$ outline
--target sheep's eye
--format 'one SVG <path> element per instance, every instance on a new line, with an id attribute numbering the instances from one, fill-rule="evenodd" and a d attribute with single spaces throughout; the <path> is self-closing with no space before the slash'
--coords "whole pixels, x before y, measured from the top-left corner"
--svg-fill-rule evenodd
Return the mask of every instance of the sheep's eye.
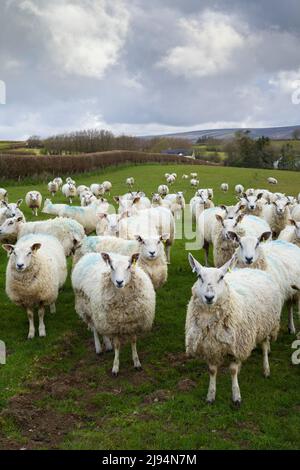
<path id="1" fill-rule="evenodd" d="M 27 253 L 27 256 L 29 256 L 33 253 L 31 251 Z"/>
<path id="2" fill-rule="evenodd" d="M 203 279 L 201 275 L 202 274 L 197 274 L 197 278 L 203 283 Z"/>
<path id="3" fill-rule="evenodd" d="M 258 248 L 259 244 L 259 240 L 256 245 L 255 249 Z"/>
<path id="4" fill-rule="evenodd" d="M 224 279 L 224 275 L 223 275 L 219 278 L 218 282 L 220 282 Z"/>

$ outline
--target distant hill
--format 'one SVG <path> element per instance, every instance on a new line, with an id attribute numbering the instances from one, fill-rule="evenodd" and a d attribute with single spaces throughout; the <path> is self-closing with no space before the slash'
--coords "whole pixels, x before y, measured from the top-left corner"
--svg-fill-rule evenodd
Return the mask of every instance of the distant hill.
<path id="1" fill-rule="evenodd" d="M 293 131 L 300 128 L 300 124 L 299 126 L 276 127 L 266 128 L 246 128 L 216 129 L 212 129 L 195 131 L 165 134 L 158 136 L 163 137 L 184 138 L 190 140 L 194 143 L 200 138 L 206 137 L 218 139 L 229 139 L 233 137 L 237 131 L 243 131 L 247 130 L 250 131 L 249 136 L 253 138 L 258 138 L 264 136 L 274 140 L 284 140 L 293 138 Z M 146 136 L 149 137 L 154 137 L 152 136 Z"/>

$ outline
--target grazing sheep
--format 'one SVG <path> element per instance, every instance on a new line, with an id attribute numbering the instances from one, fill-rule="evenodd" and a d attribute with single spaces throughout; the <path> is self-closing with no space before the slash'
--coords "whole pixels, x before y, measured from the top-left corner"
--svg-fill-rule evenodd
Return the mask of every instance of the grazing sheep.
<path id="1" fill-rule="evenodd" d="M 96 183 L 92 184 L 91 183 L 90 190 L 94 196 L 98 198 L 99 197 L 104 195 L 105 191 L 103 184 L 98 184 Z"/>
<path id="2" fill-rule="evenodd" d="M 191 180 L 192 179 L 197 179 L 198 174 L 194 172 L 190 173 Z"/>
<path id="3" fill-rule="evenodd" d="M 64 196 L 68 199 L 69 199 L 69 203 L 72 204 L 73 200 L 77 195 L 77 193 L 76 186 L 72 183 L 71 182 L 64 184 L 62 187 L 62 192 Z"/>
<path id="4" fill-rule="evenodd" d="M 56 182 L 52 181 L 51 180 L 48 184 L 48 191 L 51 195 L 53 198 L 57 192 L 58 192 L 59 188 L 58 184 Z"/>
<path id="5" fill-rule="evenodd" d="M 270 340 L 276 340 L 279 331 L 282 300 L 276 285 L 268 273 L 258 270 L 243 269 L 227 273 L 231 260 L 220 268 L 205 268 L 189 254 L 189 262 L 193 272 L 197 273 L 198 279 L 192 289 L 192 296 L 188 305 L 185 330 L 185 337 L 186 351 L 189 356 L 200 357 L 207 362 L 209 370 L 210 380 L 207 398 L 207 403 L 214 403 L 216 396 L 216 381 L 218 368 L 230 357 L 229 368 L 232 380 L 232 399 L 234 404 L 238 406 L 241 404 L 241 395 L 238 382 L 238 374 L 242 364 L 250 355 L 257 345 L 261 345 L 263 353 L 263 373 L 267 378 L 270 374 L 270 370 L 268 358 Z"/>
<path id="6" fill-rule="evenodd" d="M 285 198 L 275 200 L 271 205 L 265 205 L 263 211 L 263 216 L 264 218 L 271 228 L 273 237 L 277 238 L 279 234 L 288 224 L 291 217 L 289 207 L 289 201 Z"/>
<path id="7" fill-rule="evenodd" d="M 36 191 L 30 191 L 26 194 L 25 198 L 25 202 L 28 208 L 29 207 L 32 211 L 33 215 L 38 216 L 38 211 L 41 207 L 42 203 L 42 196 L 40 192 Z"/>
<path id="8" fill-rule="evenodd" d="M 102 185 L 104 189 L 104 193 L 106 193 L 110 194 L 110 192 L 112 188 L 112 183 L 108 181 L 104 181 L 102 184 Z"/>
<path id="9" fill-rule="evenodd" d="M 49 235 L 41 234 L 31 234 L 21 238 L 16 245 L 3 245 L 3 248 L 10 254 L 6 272 L 6 292 L 11 301 L 17 305 L 26 309 L 29 321 L 29 328 L 28 339 L 35 337 L 34 316 L 34 308 L 38 306 L 39 326 L 39 336 L 42 337 L 46 336 L 46 331 L 44 323 L 45 307 L 50 305 L 50 312 L 55 313 L 55 305 L 58 295 L 59 289 L 63 286 L 67 276 L 67 266 L 63 248 L 60 242 L 55 238 Z"/>
<path id="10" fill-rule="evenodd" d="M 242 195 L 244 192 L 244 186 L 240 184 L 237 184 L 235 187 L 235 194 L 238 195 Z"/>
<path id="11" fill-rule="evenodd" d="M 135 181 L 133 177 L 128 177 L 126 180 L 126 185 L 130 188 L 132 188 L 134 185 Z"/>
<path id="12" fill-rule="evenodd" d="M 278 240 L 283 240 L 294 244 L 300 248 L 300 222 L 293 220 L 295 219 L 290 219 L 290 224 L 292 225 L 287 225 L 280 233 L 278 237 Z"/>
<path id="13" fill-rule="evenodd" d="M 91 253 L 84 256 L 76 265 L 72 274 L 72 283 L 75 294 L 75 309 L 82 320 L 87 324 L 94 334 L 96 354 L 101 353 L 101 346 L 98 335 L 99 334 L 106 338 L 112 338 L 115 354 L 112 373 L 115 377 L 119 372 L 119 357 L 121 343 L 131 341 L 134 368 L 141 369 L 141 364 L 138 357 L 136 346 L 137 337 L 151 329 L 155 314 L 155 292 L 150 279 L 136 264 L 140 254 L 134 254 L 130 257 L 112 253 Z"/>
<path id="14" fill-rule="evenodd" d="M 52 204 L 51 200 L 46 199 L 44 203 L 43 213 L 50 214 L 73 219 L 80 223 L 83 227 L 86 233 L 89 234 L 96 230 L 96 226 L 98 222 L 98 214 L 100 213 L 107 212 L 108 208 L 108 203 L 102 203 L 99 199 L 86 207 L 76 206 L 69 206 L 65 204 Z"/>
<path id="15" fill-rule="evenodd" d="M 182 190 L 177 192 L 178 193 L 172 194 L 168 194 L 164 199 L 164 201 L 167 201 L 171 203 L 170 208 L 171 211 L 174 216 L 178 219 L 179 219 L 182 212 L 185 208 L 185 201 Z"/>
<path id="16" fill-rule="evenodd" d="M 158 189 L 158 193 L 162 196 L 167 196 L 165 195 L 169 194 L 169 189 L 167 185 L 159 185 Z"/>
<path id="17" fill-rule="evenodd" d="M 222 183 L 220 187 L 220 188 L 224 193 L 228 192 L 229 188 L 229 185 L 226 183 Z"/>
<path id="18" fill-rule="evenodd" d="M 8 191 L 6 189 L 2 188 L 0 188 L 0 201 L 6 201 L 7 203 L 8 199 Z"/>
<path id="19" fill-rule="evenodd" d="M 267 180 L 268 183 L 271 184 L 275 185 L 279 183 L 278 182 L 277 179 L 272 177 L 268 177 Z"/>
<path id="20" fill-rule="evenodd" d="M 183 174 L 182 177 L 182 179 L 186 180 L 190 178 L 189 177 L 187 174 Z"/>
<path id="21" fill-rule="evenodd" d="M 190 181 L 190 185 L 193 187 L 195 187 L 199 185 L 199 180 L 194 178 L 193 177 Z"/>
<path id="22" fill-rule="evenodd" d="M 291 243 L 277 240 L 266 243 L 261 243 L 271 237 L 271 231 L 262 233 L 259 237 L 250 236 L 240 237 L 235 233 L 230 234 L 238 244 L 233 265 L 238 268 L 242 268 L 249 267 L 253 269 L 261 269 L 268 272 L 272 278 L 282 296 L 282 303 L 288 300 L 289 312 L 289 332 L 295 335 L 295 328 L 293 318 L 293 301 L 295 297 L 295 292 L 292 286 L 297 285 L 300 278 L 300 249 Z"/>
<path id="23" fill-rule="evenodd" d="M 147 239 L 137 235 L 135 240 L 127 240 L 110 236 L 85 237 L 76 247 L 73 258 L 73 267 L 85 254 L 95 252 L 100 253 L 104 251 L 109 252 L 117 253 L 121 255 L 131 256 L 133 254 L 138 252 L 140 255 L 137 265 L 143 269 L 150 278 L 155 289 L 156 290 L 164 285 L 167 280 L 168 273 L 166 256 L 164 250 L 163 241 L 169 238 L 167 233 L 162 236 L 158 236 Z"/>
<path id="24" fill-rule="evenodd" d="M 14 243 L 23 236 L 31 234 L 39 234 L 39 233 L 51 235 L 58 239 L 62 245 L 66 256 L 69 256 L 77 243 L 81 241 L 85 235 L 83 227 L 79 223 L 74 220 L 60 217 L 44 221 L 30 222 L 24 222 L 21 216 L 6 220 L 0 227 L 0 241 L 10 243 Z"/>

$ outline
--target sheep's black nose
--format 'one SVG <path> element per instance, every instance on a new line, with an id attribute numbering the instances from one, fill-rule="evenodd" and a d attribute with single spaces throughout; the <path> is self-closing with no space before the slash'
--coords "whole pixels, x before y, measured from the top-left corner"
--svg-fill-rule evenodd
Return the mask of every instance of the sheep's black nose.
<path id="1" fill-rule="evenodd" d="M 155 255 L 155 251 L 149 251 L 149 253 L 152 257 L 153 256 Z"/>
<path id="2" fill-rule="evenodd" d="M 205 300 L 206 298 L 207 303 L 212 303 L 213 299 L 214 299 L 214 295 L 205 295 Z"/>
<path id="3" fill-rule="evenodd" d="M 123 285 L 124 280 L 123 282 L 123 280 L 119 281 L 118 280 L 116 281 L 117 287 L 122 287 Z"/>
<path id="4" fill-rule="evenodd" d="M 246 262 L 247 264 L 251 264 L 253 260 L 253 257 L 245 257 Z"/>
<path id="5" fill-rule="evenodd" d="M 24 264 L 22 263 L 18 263 L 17 265 L 17 269 L 21 270 L 22 268 L 23 270 Z"/>

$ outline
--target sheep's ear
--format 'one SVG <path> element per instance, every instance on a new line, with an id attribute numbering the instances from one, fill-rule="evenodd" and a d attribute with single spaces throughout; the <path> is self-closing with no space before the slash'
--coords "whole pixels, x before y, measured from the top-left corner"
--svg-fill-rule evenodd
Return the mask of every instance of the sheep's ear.
<path id="1" fill-rule="evenodd" d="M 241 213 L 237 216 L 236 223 L 235 225 L 239 224 L 242 220 L 243 219 L 245 214 L 243 213 Z"/>
<path id="2" fill-rule="evenodd" d="M 291 288 L 295 290 L 300 291 L 300 288 L 298 286 L 294 285 L 292 285 Z"/>
<path id="3" fill-rule="evenodd" d="M 236 233 L 232 231 L 228 231 L 227 234 L 230 238 L 233 241 L 237 241 L 235 242 L 240 243 L 240 238 Z"/>
<path id="4" fill-rule="evenodd" d="M 262 233 L 260 237 L 259 238 L 259 242 L 262 242 L 268 240 L 271 236 L 272 235 L 271 231 L 267 231 L 263 233 Z"/>
<path id="5" fill-rule="evenodd" d="M 31 247 L 31 251 L 34 253 L 40 249 L 41 247 L 41 243 L 34 243 Z"/>
<path id="6" fill-rule="evenodd" d="M 218 214 L 215 215 L 217 221 L 221 223 L 224 228 L 224 221 L 222 217 L 223 216 L 221 216 Z"/>
<path id="7" fill-rule="evenodd" d="M 119 220 L 120 221 L 123 219 L 128 218 L 130 215 L 128 211 L 125 211 L 120 215 Z"/>
<path id="8" fill-rule="evenodd" d="M 139 197 L 141 196 L 136 196 L 133 200 L 133 204 L 135 204 L 139 202 L 141 198 Z"/>
<path id="9" fill-rule="evenodd" d="M 263 193 L 262 192 L 257 195 L 257 200 L 259 200 L 263 197 Z"/>
<path id="10" fill-rule="evenodd" d="M 120 196 L 114 196 L 113 198 L 115 202 L 119 203 L 120 199 Z"/>
<path id="11" fill-rule="evenodd" d="M 143 244 L 144 242 L 143 238 L 139 235 L 135 235 L 135 238 L 139 243 Z"/>
<path id="12" fill-rule="evenodd" d="M 107 218 L 107 214 L 105 213 L 98 213 L 97 215 L 100 220 Z"/>
<path id="13" fill-rule="evenodd" d="M 244 191 L 241 196 L 243 196 L 241 197 L 247 200 L 248 200 L 248 199 L 247 195 Z"/>
<path id="14" fill-rule="evenodd" d="M 227 213 L 227 209 L 226 205 L 222 204 L 219 206 L 223 211 L 224 209 Z"/>
<path id="15" fill-rule="evenodd" d="M 11 254 L 14 250 L 14 245 L 8 244 L 3 244 L 2 247 L 7 253 Z"/>
<path id="16" fill-rule="evenodd" d="M 19 216 L 16 218 L 16 222 L 23 222 L 23 216 Z"/>
<path id="17" fill-rule="evenodd" d="M 17 207 L 21 207 L 19 206 L 23 203 L 23 199 L 19 199 L 17 202 Z"/>
<path id="18" fill-rule="evenodd" d="M 246 205 L 244 204 L 240 204 L 238 210 L 239 211 L 243 211 L 246 207 Z"/>
<path id="19" fill-rule="evenodd" d="M 136 253 L 132 254 L 130 261 L 130 266 L 135 265 L 139 258 L 140 254 L 139 253 Z"/>
<path id="20" fill-rule="evenodd" d="M 112 262 L 110 257 L 108 253 L 104 252 L 102 252 L 101 255 L 103 260 L 111 267 L 112 267 Z"/>
<path id="21" fill-rule="evenodd" d="M 170 235 L 169 233 L 165 233 L 161 235 L 160 238 L 161 241 L 166 240 L 168 240 L 170 236 Z"/>
<path id="22" fill-rule="evenodd" d="M 234 254 L 231 259 L 224 264 L 220 269 L 222 272 L 224 276 L 230 269 L 236 257 L 236 255 Z"/>
<path id="23" fill-rule="evenodd" d="M 8 203 L 7 202 L 3 200 L 2 202 L 1 200 L 1 205 L 5 207 L 8 207 Z"/>
<path id="24" fill-rule="evenodd" d="M 202 266 L 201 265 L 192 255 L 193 254 L 189 253 L 188 256 L 189 263 L 191 267 L 193 273 L 197 273 L 200 274 Z"/>
<path id="25" fill-rule="evenodd" d="M 295 220 L 293 219 L 289 219 L 290 224 L 296 226 L 297 225 Z"/>

